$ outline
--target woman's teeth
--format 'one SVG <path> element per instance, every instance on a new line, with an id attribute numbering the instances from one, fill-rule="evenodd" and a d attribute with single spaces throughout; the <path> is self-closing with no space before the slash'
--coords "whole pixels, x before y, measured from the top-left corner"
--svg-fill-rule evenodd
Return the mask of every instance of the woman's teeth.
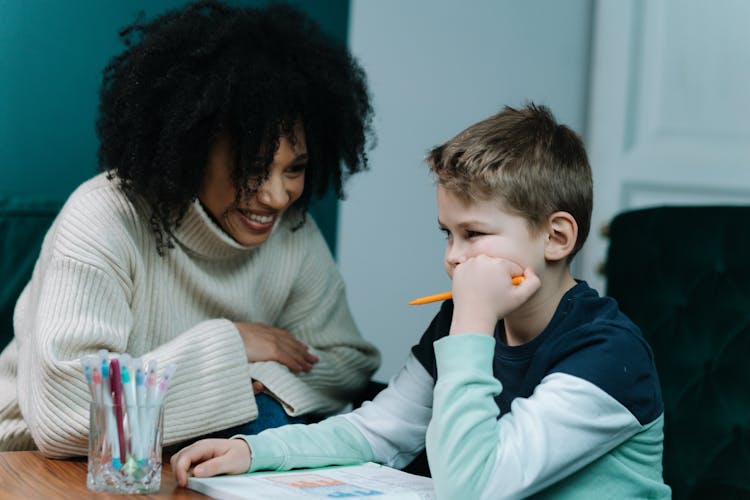
<path id="1" fill-rule="evenodd" d="M 273 221 L 275 218 L 271 215 L 260 215 L 249 213 L 243 213 L 244 216 L 250 220 L 257 222 L 261 224 L 267 224 Z"/>

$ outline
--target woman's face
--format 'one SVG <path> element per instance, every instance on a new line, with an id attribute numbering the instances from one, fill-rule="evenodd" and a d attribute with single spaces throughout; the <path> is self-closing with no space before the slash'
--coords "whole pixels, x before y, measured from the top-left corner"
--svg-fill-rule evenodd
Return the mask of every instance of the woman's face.
<path id="1" fill-rule="evenodd" d="M 234 158 L 228 138 L 224 137 L 216 141 L 209 155 L 209 164 L 198 196 L 200 201 L 227 234 L 243 246 L 256 246 L 264 242 L 270 235 L 276 221 L 301 195 L 304 189 L 305 177 L 305 170 L 308 160 L 305 136 L 302 126 L 298 123 L 294 130 L 294 140 L 290 141 L 288 137 L 280 137 L 278 149 L 269 168 L 269 177 L 251 197 L 243 199 L 239 206 L 235 206 L 236 190 L 231 178 Z"/>

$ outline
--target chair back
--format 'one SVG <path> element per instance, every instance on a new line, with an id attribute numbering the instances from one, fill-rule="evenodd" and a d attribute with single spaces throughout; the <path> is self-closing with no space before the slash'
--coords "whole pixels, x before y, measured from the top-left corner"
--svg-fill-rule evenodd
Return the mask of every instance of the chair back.
<path id="1" fill-rule="evenodd" d="M 13 339 L 13 312 L 18 297 L 29 280 L 39 253 L 44 236 L 61 207 L 61 203 L 56 200 L 36 198 L 25 196 L 0 196 L 0 351 Z"/>
<path id="2" fill-rule="evenodd" d="M 665 407 L 664 478 L 673 490 L 674 498 L 745 498 L 750 496 L 750 230 L 750 206 L 736 207 L 659 207 L 622 213 L 611 222 L 609 230 L 610 244 L 606 263 L 607 293 L 617 300 L 621 308 L 640 328 L 653 349 L 661 383 Z"/>

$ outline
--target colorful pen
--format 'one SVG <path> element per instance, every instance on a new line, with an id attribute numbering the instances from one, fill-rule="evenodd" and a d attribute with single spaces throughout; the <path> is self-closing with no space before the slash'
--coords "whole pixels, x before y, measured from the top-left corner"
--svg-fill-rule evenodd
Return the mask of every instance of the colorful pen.
<path id="1" fill-rule="evenodd" d="M 99 366 L 94 366 L 92 369 L 92 389 L 94 396 L 94 402 L 97 404 L 101 404 L 103 400 L 102 391 L 102 383 L 101 370 Z"/>
<path id="2" fill-rule="evenodd" d="M 158 383 L 157 374 L 158 362 L 155 360 L 149 360 L 147 364 L 146 375 L 144 383 L 146 392 L 146 398 L 147 414 L 145 422 L 145 438 L 149 444 L 154 440 L 154 427 L 155 423 L 152 421 L 157 417 L 153 417 L 154 413 L 154 407 L 156 403 L 156 395 Z"/>
<path id="3" fill-rule="evenodd" d="M 166 368 L 161 380 L 159 384 L 156 396 L 155 406 L 162 406 L 164 398 L 172 378 L 176 370 L 176 363 L 170 363 Z"/>
<path id="4" fill-rule="evenodd" d="M 93 378 L 93 369 L 96 363 L 96 356 L 90 355 L 86 355 L 81 358 L 81 362 L 83 369 L 85 378 L 89 387 L 90 392 L 92 397 L 92 401 L 97 401 L 97 394 Z"/>
<path id="5" fill-rule="evenodd" d="M 119 454 L 120 464 L 125 464 L 127 451 L 125 441 L 123 422 L 124 418 L 122 404 L 122 391 L 121 370 L 119 360 L 114 356 L 110 361 L 110 382 L 117 429 L 119 449 Z"/>
<path id="6" fill-rule="evenodd" d="M 136 460 L 141 460 L 143 457 L 141 443 L 141 427 L 137 404 L 136 385 L 130 373 L 130 365 L 131 357 L 127 354 L 122 354 L 120 358 L 121 370 L 122 389 L 126 405 L 130 434 L 131 453 L 135 456 Z"/>
<path id="7" fill-rule="evenodd" d="M 101 390 L 101 402 L 105 407 L 107 422 L 107 426 L 108 440 L 110 444 L 112 459 L 112 463 L 115 469 L 119 470 L 122 464 L 120 460 L 120 451 L 119 440 L 116 429 L 116 420 L 113 412 L 114 408 L 112 397 L 110 378 L 109 374 L 110 370 L 109 355 L 107 349 L 103 349 L 98 352 L 101 363 L 100 373 L 101 377 L 100 392 Z"/>
<path id="8" fill-rule="evenodd" d="M 141 455 L 148 453 L 149 448 L 149 444 L 147 440 L 148 433 L 148 429 L 146 401 L 147 400 L 143 362 L 141 358 L 137 358 L 133 360 L 133 370 L 135 373 L 135 380 L 136 402 L 138 409 L 138 415 L 141 433 L 139 440 L 139 445 L 141 448 Z M 145 456 L 140 456 L 139 460 L 145 458 Z"/>
<path id="9" fill-rule="evenodd" d="M 157 380 L 157 369 L 158 365 L 156 360 L 150 360 L 147 364 L 147 369 L 146 373 L 145 384 L 147 399 L 147 406 L 152 407 L 155 403 L 156 398 Z"/>
<path id="10" fill-rule="evenodd" d="M 452 298 L 452 292 L 444 292 L 438 294 L 422 297 L 416 299 L 409 302 L 409 305 L 421 305 L 430 303 L 440 301 L 448 300 Z M 513 285 L 517 286 L 524 281 L 524 276 L 516 276 L 511 279 Z"/>

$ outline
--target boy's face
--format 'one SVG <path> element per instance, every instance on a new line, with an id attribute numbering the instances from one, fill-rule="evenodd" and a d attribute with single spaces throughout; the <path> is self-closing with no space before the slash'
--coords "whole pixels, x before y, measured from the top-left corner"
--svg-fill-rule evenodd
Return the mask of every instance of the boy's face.
<path id="1" fill-rule="evenodd" d="M 438 220 L 440 229 L 446 233 L 447 241 L 444 263 L 447 272 L 452 280 L 455 267 L 467 259 L 479 255 L 505 259 L 516 263 L 523 268 L 530 267 L 538 274 L 544 270 L 546 233 L 542 231 L 532 233 L 525 218 L 502 209 L 496 201 L 464 201 L 438 184 L 437 192 L 438 210 Z"/>

